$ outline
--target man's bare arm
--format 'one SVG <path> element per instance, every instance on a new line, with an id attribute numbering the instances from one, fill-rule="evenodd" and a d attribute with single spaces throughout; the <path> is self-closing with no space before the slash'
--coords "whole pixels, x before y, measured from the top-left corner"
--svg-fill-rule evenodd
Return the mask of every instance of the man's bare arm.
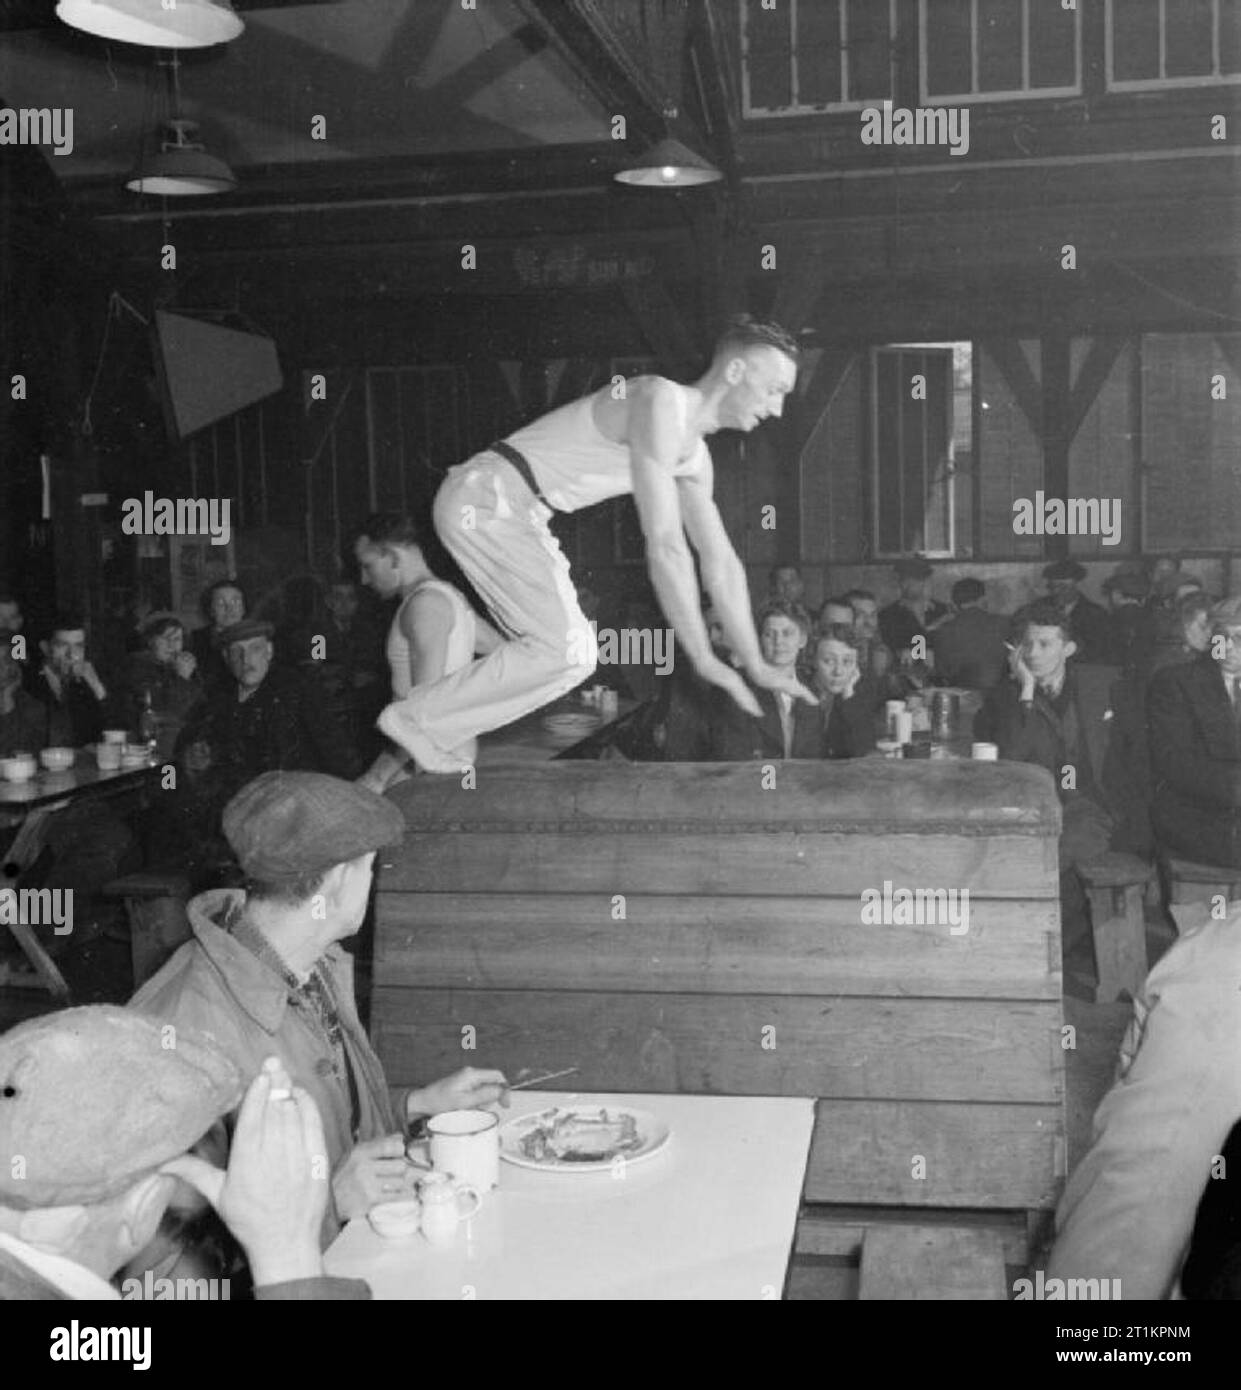
<path id="1" fill-rule="evenodd" d="M 733 652 L 747 673 L 752 674 L 763 662 L 755 630 L 745 570 L 728 537 L 713 497 L 713 469 L 709 461 L 707 467 L 697 475 L 676 480 L 684 529 L 699 557 L 704 588 L 711 599 Z"/>
<path id="2" fill-rule="evenodd" d="M 408 643 L 410 655 L 410 678 L 412 686 L 428 684 L 441 679 L 446 672 L 448 648 L 453 618 L 451 605 L 444 595 L 433 590 L 417 595 L 403 607 L 400 618 L 402 632 Z M 405 769 L 409 761 L 407 755 L 389 749 L 381 753 L 360 780 L 362 784 L 380 793 Z"/>

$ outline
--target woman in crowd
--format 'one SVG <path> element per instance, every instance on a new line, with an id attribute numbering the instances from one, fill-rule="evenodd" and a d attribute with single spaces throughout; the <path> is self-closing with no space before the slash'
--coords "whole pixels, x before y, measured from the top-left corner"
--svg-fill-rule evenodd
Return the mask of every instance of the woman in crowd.
<path id="1" fill-rule="evenodd" d="M 874 698 L 860 668 L 861 639 L 853 625 L 835 624 L 819 633 L 814 645 L 813 688 L 820 701 L 818 712 L 822 728 L 820 757 L 835 760 L 865 756 L 875 745 Z"/>
<path id="2" fill-rule="evenodd" d="M 202 595 L 201 606 L 207 622 L 190 636 L 189 648 L 196 659 L 198 674 L 204 686 L 208 690 L 232 678 L 216 640 L 218 635 L 247 616 L 248 604 L 245 592 L 237 581 L 225 578 L 212 584 Z"/>
<path id="3" fill-rule="evenodd" d="M 131 658 L 127 678 L 127 686 L 133 709 L 132 717 L 133 727 L 137 729 L 148 702 L 159 723 L 159 749 L 161 757 L 170 757 L 175 739 L 190 709 L 203 697 L 203 683 L 198 674 L 198 663 L 194 653 L 184 650 L 185 631 L 182 622 L 173 615 L 163 614 L 152 618 L 141 630 L 145 648 Z"/>

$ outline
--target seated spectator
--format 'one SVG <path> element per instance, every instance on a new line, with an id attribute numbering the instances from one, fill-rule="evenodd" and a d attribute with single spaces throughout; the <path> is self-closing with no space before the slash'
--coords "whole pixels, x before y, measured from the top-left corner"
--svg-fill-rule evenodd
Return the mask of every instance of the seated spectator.
<path id="1" fill-rule="evenodd" d="M 1148 675 L 1167 666 L 1179 664 L 1206 650 L 1210 641 L 1212 600 L 1203 592 L 1195 591 L 1179 602 L 1150 609 L 1154 639 Z"/>
<path id="2" fill-rule="evenodd" d="M 1215 606 L 1211 616 L 1211 647 L 1187 661 L 1164 667 L 1152 677 L 1147 690 L 1146 707 L 1153 789 L 1151 820 L 1157 840 L 1167 849 L 1195 860 L 1241 867 L 1241 598 L 1231 598 Z"/>
<path id="3" fill-rule="evenodd" d="M 1158 556 L 1148 564 L 1149 589 L 1148 605 L 1152 610 L 1160 608 L 1172 608 L 1175 603 L 1175 589 L 1180 582 L 1182 561 L 1178 555 Z"/>
<path id="4" fill-rule="evenodd" d="M 1130 568 L 1123 567 L 1104 581 L 1102 588 L 1109 604 L 1111 629 L 1107 646 L 1103 654 L 1105 664 L 1119 666 L 1124 674 L 1131 675 L 1148 670 L 1153 656 L 1155 641 L 1155 627 L 1152 613 L 1145 603 L 1148 587 L 1145 575 Z"/>
<path id="5" fill-rule="evenodd" d="M 36 753 L 47 746 L 68 746 L 73 739 L 67 714 L 63 710 L 41 702 L 22 688 L 22 668 L 14 656 L 13 638 L 16 634 L 0 628 L 0 758 L 22 751 Z"/>
<path id="6" fill-rule="evenodd" d="M 384 648 L 386 626 L 372 608 L 362 609 L 359 585 L 351 579 L 336 580 L 329 586 L 325 600 L 328 617 L 322 632 L 326 648 L 323 663 L 330 682 L 336 672 L 341 688 L 359 690 L 383 685 L 387 677 L 387 665 Z"/>
<path id="7" fill-rule="evenodd" d="M 1215 1248 L 1191 1249 L 1196 1210 L 1209 1214 L 1213 1197 L 1235 1209 L 1233 1170 L 1219 1174 L 1217 1165 L 1241 1113 L 1241 1071 L 1236 1061 L 1241 1042 L 1241 903 L 1231 903 L 1224 919 L 1211 921 L 1209 905 L 1186 905 L 1197 916 L 1181 922 L 1181 936 L 1152 970 L 1134 1004 L 1134 1019 L 1122 1044 L 1117 1079 L 1095 1113 L 1091 1147 L 1069 1178 L 1056 1218 L 1057 1237 L 1048 1262 L 1047 1278 L 1120 1280 L 1118 1295 L 1128 1301 L 1174 1298 L 1184 1262 L 1183 1290 L 1189 1297 L 1236 1297 L 1237 1255 L 1215 1236 Z"/>
<path id="8" fill-rule="evenodd" d="M 351 957 L 340 944 L 356 934 L 367 911 L 376 850 L 399 841 L 405 830 L 402 816 L 392 803 L 362 788 L 314 773 L 269 773 L 248 784 L 224 809 L 224 831 L 246 878 L 246 889 L 210 892 L 192 900 L 187 909 L 194 936 L 135 996 L 129 1007 L 178 1027 L 208 1032 L 219 1042 L 245 1080 L 257 1075 L 266 1056 L 279 1054 L 296 1084 L 305 1087 L 323 1116 L 332 1197 L 321 1235 L 325 1247 L 345 1220 L 365 1214 L 373 1204 L 409 1194 L 412 1174 L 404 1158 L 404 1130 L 415 1118 L 507 1100 L 503 1073 L 465 1068 L 431 1084 L 402 1091 L 395 1100 L 356 1013 Z"/>
<path id="9" fill-rule="evenodd" d="M 203 593 L 200 606 L 207 620 L 206 624 L 190 634 L 189 647 L 197 662 L 197 672 L 207 691 L 218 685 L 228 685 L 230 673 L 217 639 L 224 630 L 242 621 L 247 615 L 248 603 L 245 591 L 235 579 L 222 579 L 212 584 Z"/>
<path id="10" fill-rule="evenodd" d="M 1071 638 L 1076 647 L 1078 661 L 1107 664 L 1111 645 L 1110 625 L 1106 611 L 1081 593 L 1079 585 L 1087 577 L 1085 568 L 1074 560 L 1062 560 L 1045 566 L 1043 572 L 1051 603 L 1063 611 Z"/>
<path id="11" fill-rule="evenodd" d="M 678 646 L 673 669 L 651 711 L 646 747 L 640 738 L 626 750 L 628 756 L 636 760 L 659 759 L 667 761 L 703 761 L 711 759 L 711 725 L 715 715 L 716 687 L 700 677 Z M 704 600 L 703 617 L 712 651 L 719 660 L 735 663 L 718 616 L 708 600 Z"/>
<path id="12" fill-rule="evenodd" d="M 1000 759 L 1035 763 L 1048 769 L 1059 791 L 1063 812 L 1060 857 L 1062 870 L 1108 851 L 1112 824 L 1090 757 L 1088 721 L 1096 716 L 1084 707 L 1079 694 L 1077 672 L 1069 659 L 1076 652 L 1064 610 L 1057 605 L 1039 602 L 1020 614 L 1020 644 L 1010 652 L 1010 676 L 990 691 L 975 721 L 975 737 L 998 744 Z"/>
<path id="13" fill-rule="evenodd" d="M 71 745 L 77 748 L 98 741 L 107 721 L 120 712 L 115 710 L 103 683 L 86 655 L 87 636 L 85 622 L 76 615 L 61 614 L 54 619 L 47 639 L 39 644 L 44 659 L 41 667 L 28 683 L 29 691 L 52 712 L 62 714 L 68 722 Z"/>
<path id="14" fill-rule="evenodd" d="M 951 594 L 955 615 L 942 624 L 931 636 L 937 674 L 947 685 L 983 691 L 990 690 L 1002 680 L 1007 670 L 1009 619 L 987 612 L 985 584 L 977 578 L 967 577 L 954 583 Z"/>
<path id="15" fill-rule="evenodd" d="M 140 1016 L 108 1005 L 66 1010 L 20 1024 L 0 1038 L 0 1301 L 61 1300 L 119 1300 L 123 1295 L 111 1281 L 152 1236 L 177 1188 L 187 1180 L 212 1201 L 247 1253 L 261 1299 L 367 1298 L 370 1291 L 363 1281 L 326 1278 L 317 1242 L 328 1191 L 314 1166 L 324 1146 L 322 1125 L 310 1095 L 292 1087 L 280 1061 L 272 1057 L 254 1077 L 240 1107 L 227 1174 L 214 1169 L 188 1153 L 205 1132 L 236 1104 L 242 1089 L 237 1069 L 212 1041 L 185 1030 L 170 1049 L 164 1029 Z"/>
<path id="16" fill-rule="evenodd" d="M 142 632 L 145 650 L 131 656 L 126 682 L 130 706 L 129 727 L 137 729 L 148 701 L 160 724 L 159 754 L 163 758 L 170 757 L 180 730 L 189 712 L 203 698 L 203 685 L 197 674 L 197 661 L 192 652 L 184 651 L 184 626 L 173 614 L 158 615 L 147 623 Z"/>
<path id="17" fill-rule="evenodd" d="M 922 557 L 899 560 L 894 567 L 899 589 L 899 597 L 881 610 L 878 616 L 879 630 L 885 643 L 900 661 L 912 648 L 916 637 L 925 638 L 926 652 L 930 652 L 929 634 L 950 617 L 950 609 L 930 597 L 930 584 L 934 570 Z"/>
<path id="18" fill-rule="evenodd" d="M 894 655 L 879 635 L 879 607 L 877 598 L 870 590 L 855 588 L 844 595 L 844 602 L 848 604 L 852 617 L 852 624 L 858 639 L 859 664 L 864 685 L 879 705 L 888 699 L 902 698 Z M 827 625 L 821 624 L 820 631 L 825 631 Z"/>
<path id="19" fill-rule="evenodd" d="M 805 595 L 805 584 L 798 566 L 791 564 L 780 564 L 772 568 L 769 577 L 768 594 L 770 598 L 778 599 L 791 604 L 802 605 Z"/>
<path id="20" fill-rule="evenodd" d="M 361 757 L 328 706 L 326 695 L 315 680 L 296 670 L 275 665 L 271 624 L 248 618 L 223 633 L 220 640 L 230 672 L 228 685 L 215 688 L 191 711 L 177 741 L 176 758 L 184 774 L 176 792 L 172 816 L 165 812 L 150 828 L 152 857 L 178 862 L 196 885 L 205 885 L 226 868 L 230 860 L 220 837 L 220 819 L 225 803 L 259 772 L 278 770 L 326 772 L 342 778 L 355 778 L 364 770 Z"/>
<path id="21" fill-rule="evenodd" d="M 750 686 L 761 709 L 759 718 L 747 714 L 728 696 L 714 701 L 709 726 L 707 759 L 715 761 L 744 761 L 753 759 L 820 758 L 822 733 L 818 707 L 783 693 Z M 761 652 L 767 664 L 794 673 L 809 640 L 811 621 L 804 608 L 781 600 L 769 599 L 760 610 L 757 623 Z"/>
<path id="22" fill-rule="evenodd" d="M 280 596 L 280 619 L 276 627 L 275 646 L 277 658 L 281 663 L 295 667 L 319 667 L 321 659 L 315 655 L 315 642 L 323 633 L 329 619 L 322 587 L 315 577 L 303 574 L 291 577 L 282 586 Z"/>
<path id="23" fill-rule="evenodd" d="M 0 587 L 0 629 L 14 634 L 21 633 L 24 627 L 24 618 L 21 607 L 20 600 L 10 591 Z"/>
<path id="24" fill-rule="evenodd" d="M 1109 851 L 1115 826 L 1101 787 L 1102 768 L 1094 770 L 1090 750 L 1091 739 L 1106 729 L 1104 708 L 1092 708 L 1079 687 L 1079 674 L 1069 659 L 1075 652 L 1064 611 L 1057 605 L 1039 602 L 1019 615 L 1020 644 L 1010 654 L 1010 676 L 989 692 L 975 720 L 975 738 L 997 743 L 1001 759 L 1034 763 L 1047 769 L 1055 783 L 1062 805 L 1062 828 L 1059 842 L 1062 949 L 1067 969 L 1087 976 L 1095 962 L 1087 901 L 1076 867 Z"/>
<path id="25" fill-rule="evenodd" d="M 845 597 L 827 599 L 821 606 L 815 618 L 815 626 L 819 631 L 832 626 L 851 625 L 854 620 L 852 607 Z"/>
<path id="26" fill-rule="evenodd" d="M 820 701 L 818 709 L 809 711 L 817 716 L 821 732 L 819 757 L 837 760 L 864 756 L 875 747 L 875 700 L 867 692 L 859 661 L 860 642 L 854 627 L 841 625 L 827 629 L 815 638 L 813 688 Z M 798 756 L 809 756 L 799 750 Z"/>

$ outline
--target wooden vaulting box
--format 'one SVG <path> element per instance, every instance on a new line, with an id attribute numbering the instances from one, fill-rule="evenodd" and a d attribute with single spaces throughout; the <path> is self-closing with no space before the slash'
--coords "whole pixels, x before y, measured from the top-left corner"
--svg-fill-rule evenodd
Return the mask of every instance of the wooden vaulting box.
<path id="1" fill-rule="evenodd" d="M 1060 811 L 1050 776 L 1028 765 L 961 762 L 895 763 L 778 763 L 771 788 L 758 764 L 643 765 L 572 763 L 480 771 L 478 788 L 464 791 L 455 779 L 419 777 L 394 791 L 410 829 L 401 848 L 386 855 L 379 875 L 372 1030 L 392 1085 L 424 1082 L 464 1065 L 579 1071 L 560 1085 L 584 1090 L 796 1095 L 820 1098 L 804 1196 L 819 1203 L 1037 1210 L 1054 1206 L 1064 1169 L 1064 1093 L 1057 853 Z M 899 925 L 863 921 L 862 894 L 896 888 L 969 890 L 968 930 L 955 923 Z"/>

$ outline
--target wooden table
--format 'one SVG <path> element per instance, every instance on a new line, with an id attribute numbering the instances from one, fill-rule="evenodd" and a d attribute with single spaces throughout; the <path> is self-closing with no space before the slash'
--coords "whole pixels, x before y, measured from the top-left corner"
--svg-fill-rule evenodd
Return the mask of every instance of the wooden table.
<path id="1" fill-rule="evenodd" d="M 603 715 L 598 708 L 586 705 L 578 695 L 557 702 L 480 738 L 477 765 L 487 767 L 548 762 L 574 745 L 554 737 L 544 726 L 542 721 L 550 715 L 567 713 L 595 715 L 598 720 L 593 727 L 583 731 L 582 738 L 591 737 L 624 717 L 637 707 L 638 701 L 621 700 L 616 713 Z"/>
<path id="2" fill-rule="evenodd" d="M 625 1168 L 624 1175 L 532 1171 L 501 1161 L 500 1187 L 485 1197 L 481 1213 L 461 1225 L 455 1247 L 437 1250 L 418 1235 L 400 1243 L 380 1239 L 365 1219 L 354 1220 L 343 1230 L 325 1256 L 329 1274 L 367 1279 L 379 1299 L 776 1299 L 781 1297 L 794 1238 L 814 1118 L 811 1099 L 719 1096 L 599 1094 L 573 1096 L 582 1105 L 629 1105 L 655 1112 L 670 1125 L 671 1136 L 663 1151 Z M 563 1094 L 528 1092 L 517 1094 L 507 1118 L 570 1100 Z"/>
<path id="3" fill-rule="evenodd" d="M 47 821 L 57 811 L 88 798 L 111 797 L 144 790 L 159 776 L 160 767 L 151 760 L 140 766 L 101 771 L 92 752 L 77 749 L 74 768 L 60 774 L 40 768 L 34 779 L 19 783 L 0 779 L 0 832 L 17 827 L 17 834 L 2 856 L 6 885 L 21 891 L 24 871 L 28 871 L 41 850 Z M 34 976 L 10 978 L 9 984 L 39 984 L 58 999 L 67 1000 L 69 991 L 63 976 L 28 924 L 13 921 L 7 925 L 33 968 Z"/>

